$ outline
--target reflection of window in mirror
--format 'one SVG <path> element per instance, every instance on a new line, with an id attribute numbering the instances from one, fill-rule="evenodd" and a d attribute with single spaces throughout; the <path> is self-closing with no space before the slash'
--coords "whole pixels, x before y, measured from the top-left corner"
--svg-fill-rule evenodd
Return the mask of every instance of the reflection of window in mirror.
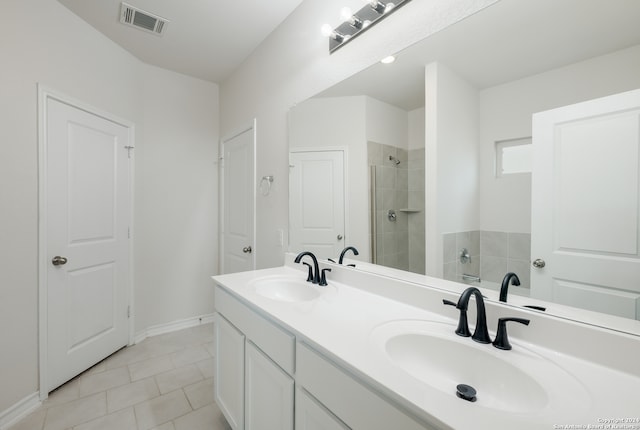
<path id="1" fill-rule="evenodd" d="M 531 173 L 532 163 L 532 137 L 506 140 L 496 142 L 496 177 L 503 177 L 507 175 L 527 173 Z"/>

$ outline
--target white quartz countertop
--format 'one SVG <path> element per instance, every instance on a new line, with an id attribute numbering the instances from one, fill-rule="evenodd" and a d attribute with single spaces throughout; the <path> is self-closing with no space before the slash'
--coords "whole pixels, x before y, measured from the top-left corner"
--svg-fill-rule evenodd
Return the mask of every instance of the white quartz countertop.
<path id="1" fill-rule="evenodd" d="M 283 266 L 275 268 L 212 277 L 214 281 L 257 311 L 271 318 L 295 334 L 298 339 L 305 341 L 432 426 L 439 428 L 472 429 L 517 429 L 612 428 L 640 429 L 640 364 L 638 372 L 630 373 L 551 349 L 546 345 L 527 342 L 527 330 L 538 330 L 546 324 L 536 322 L 549 317 L 532 313 L 530 327 L 509 327 L 512 351 L 504 351 L 457 336 L 453 331 L 457 324 L 458 310 L 441 305 L 443 298 L 455 301 L 457 296 L 448 292 L 368 274 L 347 273 L 348 268 L 335 268 L 330 275 L 327 288 L 305 283 L 308 288 L 324 288 L 317 299 L 299 302 L 287 302 L 270 299 L 256 292 L 255 283 L 258 279 L 285 277 L 304 280 L 307 272 L 294 267 Z M 546 391 L 537 397 L 536 403 L 532 406 L 507 398 L 491 403 L 484 400 L 480 389 L 477 402 L 467 402 L 456 397 L 454 388 L 446 392 L 416 378 L 394 363 L 385 352 L 381 339 L 388 332 L 426 320 L 444 334 L 450 329 L 451 341 L 477 348 L 480 355 L 498 358 L 521 368 L 527 366 Z M 609 352 L 613 356 L 617 354 L 635 354 L 636 363 L 640 363 L 640 341 L 631 340 L 632 350 Z M 585 338 L 566 339 L 567 342 L 587 342 L 591 327 L 572 327 L 572 331 Z M 466 358 L 451 357 L 471 366 L 476 358 L 471 354 Z M 354 286 L 334 281 L 332 277 L 357 281 Z M 491 337 L 495 338 L 494 318 L 488 318 Z M 422 299 L 414 307 L 408 295 L 415 294 Z M 520 397 L 507 389 L 505 396 Z M 405 295 L 404 300 L 396 300 L 395 294 Z M 470 315 L 471 330 L 476 319 Z M 571 324 L 554 320 L 551 324 Z M 598 344 L 593 348 L 605 348 L 609 346 Z M 486 312 L 490 316 L 492 309 L 489 305 Z M 553 380 L 556 370 L 560 378 Z M 553 332 L 544 335 L 554 337 Z M 556 369 L 550 373 L 544 369 Z"/>

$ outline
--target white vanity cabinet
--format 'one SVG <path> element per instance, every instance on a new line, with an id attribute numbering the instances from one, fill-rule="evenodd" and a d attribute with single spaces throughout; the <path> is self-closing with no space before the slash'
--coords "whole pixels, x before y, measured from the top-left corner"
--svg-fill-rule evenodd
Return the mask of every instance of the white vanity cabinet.
<path id="1" fill-rule="evenodd" d="M 250 309 L 222 289 L 216 287 L 216 306 L 218 311 L 215 318 L 215 351 L 214 398 L 233 430 L 248 430 L 269 429 L 294 430 L 294 389 L 293 370 L 295 337 Z"/>
<path id="2" fill-rule="evenodd" d="M 368 384 L 315 349 L 308 340 L 296 342 L 295 336 L 275 323 L 265 314 L 248 306 L 221 287 L 215 286 L 216 312 L 215 373 L 214 377 L 215 399 L 233 429 L 238 430 L 274 429 L 281 430 L 385 430 L 392 429 L 415 430 L 431 430 L 449 427 L 438 425 L 428 426 L 413 417 Z"/>

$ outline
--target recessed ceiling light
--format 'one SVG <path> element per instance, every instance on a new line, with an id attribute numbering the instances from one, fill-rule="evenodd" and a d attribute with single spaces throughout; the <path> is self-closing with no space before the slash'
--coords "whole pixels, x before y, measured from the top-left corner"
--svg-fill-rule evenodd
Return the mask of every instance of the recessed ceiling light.
<path id="1" fill-rule="evenodd" d="M 395 56 L 388 56 L 384 58 L 383 58 L 380 62 L 384 64 L 389 64 L 394 62 L 395 60 Z"/>

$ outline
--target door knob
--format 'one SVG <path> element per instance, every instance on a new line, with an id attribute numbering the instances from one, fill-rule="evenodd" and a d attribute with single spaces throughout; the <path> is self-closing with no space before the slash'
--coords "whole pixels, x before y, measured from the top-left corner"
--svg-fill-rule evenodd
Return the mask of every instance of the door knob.
<path id="1" fill-rule="evenodd" d="M 244 247 L 242 251 L 244 252 L 242 253 L 251 253 L 252 251 L 252 250 L 251 246 L 246 246 L 248 247 Z"/>
<path id="2" fill-rule="evenodd" d="M 52 260 L 52 264 L 55 266 L 63 265 L 67 263 L 67 258 L 59 256 L 55 256 Z"/>
<path id="3" fill-rule="evenodd" d="M 337 240 L 342 240 L 343 238 L 344 237 L 340 234 L 337 235 Z"/>
<path id="4" fill-rule="evenodd" d="M 546 264 L 544 260 L 540 259 L 537 259 L 532 262 L 533 267 L 540 269 L 545 267 Z"/>

